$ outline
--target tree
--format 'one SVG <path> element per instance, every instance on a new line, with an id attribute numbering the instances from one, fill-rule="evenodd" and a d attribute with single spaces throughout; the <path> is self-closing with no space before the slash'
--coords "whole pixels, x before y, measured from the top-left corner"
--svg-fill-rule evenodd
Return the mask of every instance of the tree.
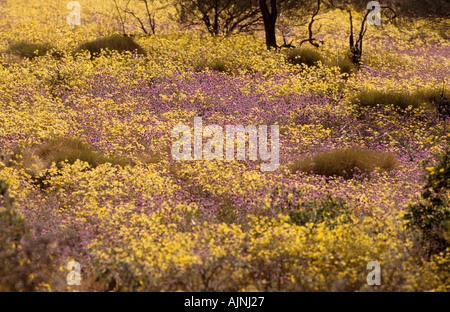
<path id="1" fill-rule="evenodd" d="M 269 49 L 274 48 L 278 48 L 276 37 L 277 22 L 282 18 L 281 29 L 284 42 L 283 46 L 288 47 L 292 47 L 292 44 L 288 42 L 288 36 L 293 26 L 300 26 L 306 24 L 302 21 L 312 13 L 313 14 L 308 28 L 309 30 L 309 39 L 303 41 L 302 43 L 306 41 L 317 47 L 318 45 L 315 38 L 313 38 L 313 32 L 312 27 L 316 16 L 321 9 L 321 5 L 325 2 L 322 0 L 259 0 L 259 4 L 264 23 L 264 27 L 266 39 L 266 44 Z"/>
<path id="2" fill-rule="evenodd" d="M 144 34 L 156 34 L 156 23 L 155 14 L 157 10 L 160 10 L 166 7 L 166 5 L 155 7 L 155 0 L 129 0 L 123 1 L 117 0 L 113 0 L 116 10 L 118 14 L 118 18 L 121 25 L 123 34 L 126 34 L 126 16 L 128 15 L 132 17 L 137 21 Z"/>
<path id="3" fill-rule="evenodd" d="M 349 14 L 349 22 L 350 26 L 349 41 L 349 50 L 351 55 L 351 59 L 354 64 L 359 65 L 361 64 L 363 48 L 363 42 L 367 29 L 367 22 L 369 14 L 374 13 L 379 10 L 380 16 L 383 16 L 391 20 L 395 19 L 397 16 L 396 11 L 390 6 L 383 5 L 377 4 L 377 7 L 372 5 L 375 1 L 355 0 L 333 0 L 329 2 L 336 8 L 347 11 Z M 352 12 L 354 9 L 361 10 L 367 10 L 361 22 L 359 33 L 355 36 L 354 31 L 353 17 Z"/>
<path id="4" fill-rule="evenodd" d="M 313 23 L 316 21 L 315 18 L 319 12 L 321 8 L 321 6 L 322 0 L 317 0 L 317 5 L 316 9 L 313 13 L 311 19 L 311 20 L 308 26 L 308 33 L 309 35 L 308 39 L 302 40 L 300 43 L 300 47 L 304 42 L 308 42 L 312 45 L 317 48 L 319 47 L 319 44 L 315 41 L 317 41 L 317 39 L 313 37 L 313 29 L 312 31 Z"/>
<path id="5" fill-rule="evenodd" d="M 248 29 L 255 25 L 261 20 L 257 0 L 175 0 L 175 7 L 177 12 L 176 19 L 183 24 L 188 25 L 204 25 L 212 36 L 222 34 L 227 35 L 234 32 L 240 32 Z"/>
<path id="6" fill-rule="evenodd" d="M 360 30 L 358 36 L 355 41 L 353 30 L 353 17 L 350 9 L 348 9 L 350 25 L 350 31 L 349 40 L 350 52 L 352 56 L 352 62 L 357 65 L 361 63 L 363 47 L 363 42 L 364 36 L 367 30 L 367 20 L 369 15 L 373 10 L 368 8 L 366 12 L 361 23 Z M 394 15 L 390 18 L 392 19 L 396 17 L 395 11 L 391 7 L 387 6 L 379 6 L 380 9 L 385 9 L 390 10 Z"/>
<path id="7" fill-rule="evenodd" d="M 400 15 L 404 16 L 413 17 L 425 17 L 440 18 L 444 18 L 448 19 L 450 16 L 450 1 L 446 0 L 423 0 L 419 1 L 415 0 L 391 0 L 392 3 L 391 6 L 395 6 Z"/>
<path id="8" fill-rule="evenodd" d="M 310 25 L 310 39 L 307 40 L 312 44 L 316 45 L 315 40 L 312 36 L 312 24 L 315 20 L 314 17 L 319 13 L 321 0 L 175 0 L 174 4 L 177 10 L 176 19 L 183 24 L 188 25 L 204 25 L 211 35 L 227 34 L 247 30 L 254 26 L 260 25 L 262 19 L 264 27 L 267 48 L 278 48 L 276 36 L 277 22 L 281 14 L 283 14 L 283 22 L 289 22 L 281 26 L 284 42 L 284 46 L 292 46 L 287 42 L 289 33 L 294 25 L 302 25 L 297 22 L 314 11 L 314 15 Z"/>
<path id="9" fill-rule="evenodd" d="M 268 49 L 273 48 L 278 48 L 276 40 L 276 23 L 278 16 L 278 2 L 280 1 L 274 0 L 270 0 L 270 10 L 266 0 L 259 0 L 259 4 L 264 23 L 265 34 L 266 40 L 266 44 Z"/>

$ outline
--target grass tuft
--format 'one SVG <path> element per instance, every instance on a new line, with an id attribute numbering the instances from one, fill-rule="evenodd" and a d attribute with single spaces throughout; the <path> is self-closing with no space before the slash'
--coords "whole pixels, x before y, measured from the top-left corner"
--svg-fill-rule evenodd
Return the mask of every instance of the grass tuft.
<path id="1" fill-rule="evenodd" d="M 52 48 L 51 46 L 47 44 L 33 43 L 25 41 L 21 41 L 13 44 L 9 46 L 8 51 L 9 53 L 20 56 L 21 57 L 32 59 L 36 57 L 43 56 L 44 56 L 53 49 Z"/>
<path id="2" fill-rule="evenodd" d="M 143 48 L 130 37 L 126 37 L 121 35 L 113 35 L 108 37 L 102 38 L 80 44 L 74 53 L 79 53 L 83 51 L 89 51 L 91 55 L 91 58 L 101 55 L 102 50 L 107 51 L 118 51 L 119 53 L 128 52 L 135 53 L 146 56 L 147 54 Z"/>
<path id="3" fill-rule="evenodd" d="M 341 75 L 342 74 L 346 74 L 349 76 L 354 73 L 356 69 L 356 65 L 347 57 L 342 57 L 344 58 L 338 58 L 337 65 L 339 67 Z"/>
<path id="4" fill-rule="evenodd" d="M 225 60 L 221 59 L 217 59 L 213 60 L 208 60 L 210 61 L 203 60 L 198 62 L 193 66 L 195 71 L 201 71 L 206 69 L 207 68 L 219 72 L 228 73 L 228 74 L 232 72 L 231 68 L 229 66 Z"/>
<path id="5" fill-rule="evenodd" d="M 321 152 L 316 153 L 314 156 L 299 159 L 290 164 L 290 168 L 293 173 L 300 171 L 301 172 L 323 175 L 329 177 L 336 176 L 340 176 L 346 179 L 350 179 L 354 177 L 355 174 L 368 174 L 378 168 L 382 171 L 390 171 L 397 167 L 398 162 L 395 156 L 388 153 L 384 153 L 374 150 L 359 148 L 350 148 L 346 149 L 340 149 Z"/>
<path id="6" fill-rule="evenodd" d="M 370 90 L 363 90 L 358 93 L 351 101 L 352 103 L 357 105 L 360 107 L 369 107 L 374 108 L 380 105 L 384 106 L 391 105 L 398 109 L 405 111 L 411 107 L 415 109 L 421 108 L 423 105 L 423 101 L 416 95 L 403 92 L 386 91 Z"/>
<path id="7" fill-rule="evenodd" d="M 294 65 L 299 65 L 304 64 L 308 66 L 317 66 L 319 62 L 324 62 L 324 59 L 322 55 L 314 48 L 303 48 L 299 49 L 297 48 L 295 49 L 291 49 L 287 51 L 286 58 L 288 62 Z"/>
<path id="8" fill-rule="evenodd" d="M 65 163 L 73 164 L 77 160 L 88 162 L 93 168 L 101 164 L 108 163 L 115 165 L 125 166 L 127 163 L 124 159 L 109 157 L 95 151 L 86 143 L 78 139 L 62 137 L 51 139 L 44 143 L 34 147 L 28 147 L 24 148 L 18 147 L 13 153 L 6 165 L 11 166 L 18 165 L 31 175 L 33 179 L 41 179 L 51 167 L 54 162 L 59 169 Z"/>

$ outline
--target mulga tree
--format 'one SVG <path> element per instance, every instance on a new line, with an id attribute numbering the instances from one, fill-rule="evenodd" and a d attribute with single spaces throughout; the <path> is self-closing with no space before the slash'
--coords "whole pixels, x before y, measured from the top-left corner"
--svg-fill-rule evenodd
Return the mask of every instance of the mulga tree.
<path id="1" fill-rule="evenodd" d="M 313 25 L 319 12 L 327 8 L 331 7 L 331 0 L 259 0 L 259 5 L 264 24 L 266 44 L 269 49 L 274 48 L 278 48 L 276 36 L 276 31 L 278 23 L 281 18 L 282 33 L 284 42 L 282 46 L 289 47 L 293 47 L 291 42 L 288 41 L 288 36 L 293 26 L 300 26 L 304 25 L 306 19 L 310 19 L 308 27 L 308 39 L 301 41 L 300 45 L 305 42 L 308 42 L 318 48 L 318 41 L 314 38 L 313 31 Z M 284 24 L 288 24 L 287 28 Z"/>
<path id="2" fill-rule="evenodd" d="M 334 0 L 329 2 L 335 7 L 348 12 L 349 16 L 350 31 L 349 36 L 349 50 L 351 55 L 351 59 L 354 64 L 359 65 L 361 64 L 362 58 L 364 35 L 365 37 L 368 27 L 368 18 L 370 14 L 375 14 L 376 11 L 379 11 L 379 18 L 383 17 L 390 21 L 391 21 L 397 17 L 396 12 L 391 6 L 385 5 L 380 5 L 376 1 L 358 1 Z M 360 10 L 365 11 L 363 18 L 359 27 L 354 25 L 353 14 L 351 13 L 356 10 Z M 375 2 L 379 5 L 375 7 Z"/>
<path id="3" fill-rule="evenodd" d="M 170 5 L 168 1 L 160 1 L 156 2 L 155 0 L 112 0 L 116 11 L 118 20 L 121 26 L 123 34 L 126 35 L 126 31 L 127 17 L 130 17 L 138 23 L 140 28 L 145 35 L 154 34 L 156 33 L 156 12 L 165 8 Z"/>
<path id="4" fill-rule="evenodd" d="M 176 15 L 172 17 L 182 24 L 188 26 L 199 25 L 204 26 L 211 35 L 227 35 L 235 32 L 239 32 L 247 30 L 256 25 L 260 22 L 261 18 L 259 13 L 258 0 L 174 0 L 176 11 Z"/>

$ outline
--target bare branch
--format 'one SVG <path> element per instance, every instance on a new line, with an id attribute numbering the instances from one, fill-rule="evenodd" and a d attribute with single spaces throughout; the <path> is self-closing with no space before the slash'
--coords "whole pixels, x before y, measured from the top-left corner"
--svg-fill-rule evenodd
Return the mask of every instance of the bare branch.
<path id="1" fill-rule="evenodd" d="M 126 33 L 125 28 L 125 22 L 120 13 L 119 6 L 117 2 L 117 0 L 113 0 L 118 14 L 120 23 L 121 23 L 122 29 L 122 33 L 124 34 Z"/>
<path id="2" fill-rule="evenodd" d="M 308 42 L 312 45 L 317 48 L 319 47 L 319 44 L 315 42 L 316 40 L 317 39 L 313 38 L 313 33 L 312 29 L 315 18 L 319 12 L 320 10 L 321 4 L 321 0 L 317 0 L 317 8 L 315 12 L 313 14 L 311 18 L 311 20 L 308 26 L 309 38 L 301 41 L 299 45 L 301 48 L 301 46 L 304 42 Z M 322 41 L 318 41 L 321 43 L 322 43 Z"/>
<path id="3" fill-rule="evenodd" d="M 133 16 L 140 24 L 141 28 L 145 34 L 147 34 L 147 30 L 146 30 L 144 25 L 140 18 L 137 16 L 136 15 L 133 11 L 130 11 L 126 9 L 124 9 L 124 12 L 129 14 Z"/>
<path id="4" fill-rule="evenodd" d="M 386 17 L 390 19 L 391 20 L 396 18 L 397 16 L 396 12 L 390 7 L 388 6 L 381 6 L 381 9 L 386 9 L 390 11 L 395 15 L 391 17 L 390 17 L 384 13 Z"/>

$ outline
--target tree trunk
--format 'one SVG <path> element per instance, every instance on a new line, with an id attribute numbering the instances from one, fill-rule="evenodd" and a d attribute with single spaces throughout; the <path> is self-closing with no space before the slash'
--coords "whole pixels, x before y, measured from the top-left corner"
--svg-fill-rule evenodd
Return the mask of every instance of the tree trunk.
<path id="1" fill-rule="evenodd" d="M 268 49 L 273 48 L 278 48 L 278 46 L 276 40 L 276 30 L 275 25 L 276 27 L 276 21 L 272 20 L 274 19 L 270 19 L 266 22 L 265 20 L 264 22 L 266 37 L 266 44 Z"/>
<path id="2" fill-rule="evenodd" d="M 270 0 L 271 8 L 270 13 L 266 1 L 267 0 L 259 0 L 259 4 L 261 12 L 263 17 L 265 32 L 266 40 L 266 44 L 268 49 L 274 48 L 278 48 L 276 41 L 276 22 L 278 13 L 277 10 L 277 0 Z"/>

